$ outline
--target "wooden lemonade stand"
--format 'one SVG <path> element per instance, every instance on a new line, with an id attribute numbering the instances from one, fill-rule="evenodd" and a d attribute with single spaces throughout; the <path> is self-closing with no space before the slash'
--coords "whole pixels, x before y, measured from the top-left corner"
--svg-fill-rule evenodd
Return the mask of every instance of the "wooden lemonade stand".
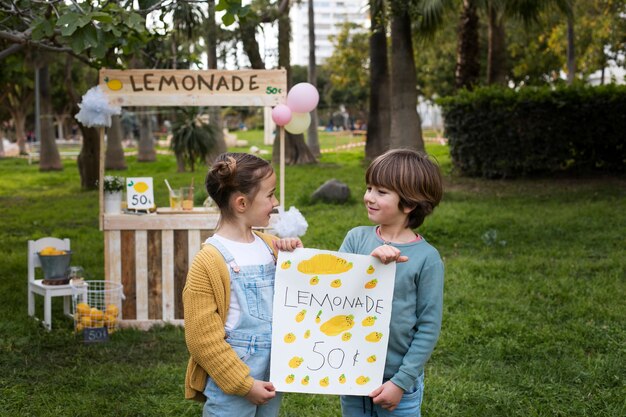
<path id="1" fill-rule="evenodd" d="M 104 244 L 105 280 L 123 284 L 124 299 L 122 306 L 120 325 L 146 328 L 159 323 L 183 324 L 182 290 L 185 284 L 188 268 L 205 239 L 212 235 L 219 218 L 218 212 L 200 212 L 161 214 L 107 214 L 103 209 L 104 147 L 104 127 L 100 127 L 100 170 L 99 175 L 100 193 L 100 228 L 104 233 Z M 114 70 L 102 69 L 99 75 L 99 85 L 112 106 L 272 106 L 285 102 L 287 91 L 286 70 L 247 70 L 227 71 L 213 70 L 205 71 L 183 70 Z M 284 129 L 280 126 L 280 197 L 284 202 Z"/>

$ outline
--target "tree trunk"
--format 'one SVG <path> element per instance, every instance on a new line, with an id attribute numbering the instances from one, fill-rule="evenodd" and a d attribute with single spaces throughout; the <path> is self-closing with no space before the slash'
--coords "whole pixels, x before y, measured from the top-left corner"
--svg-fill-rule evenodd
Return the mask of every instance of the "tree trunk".
<path id="1" fill-rule="evenodd" d="M 487 83 L 505 85 L 506 83 L 507 66 L 506 53 L 506 36 L 504 24 L 504 17 L 499 15 L 498 11 L 491 5 L 488 10 L 489 27 L 488 30 L 488 53 L 487 76 Z"/>
<path id="2" fill-rule="evenodd" d="M 316 159 L 304 141 L 303 134 L 295 135 L 285 132 L 285 164 L 289 165 L 315 163 Z M 278 38 L 279 60 L 279 67 L 285 68 L 287 72 L 288 86 L 290 88 L 292 84 L 291 78 L 290 59 L 290 50 L 289 50 L 291 34 L 289 14 L 289 5 L 278 20 Z M 274 142 L 272 158 L 274 163 L 280 163 L 279 129 L 277 129 L 277 136 Z"/>
<path id="3" fill-rule="evenodd" d="M 569 15 L 567 19 L 567 69 L 568 67 L 567 81 L 568 85 L 572 85 L 574 81 L 576 73 L 575 40 L 574 23 L 573 16 Z M 604 74 L 602 74 L 602 84 L 604 84 Z"/>
<path id="4" fill-rule="evenodd" d="M 182 155 L 181 154 L 175 154 L 177 166 L 177 172 L 182 173 L 186 171 L 186 168 L 184 159 Z"/>
<path id="5" fill-rule="evenodd" d="M 105 158 L 105 169 L 122 170 L 126 170 L 127 166 L 125 160 L 124 152 L 122 144 L 122 130 L 120 116 L 114 115 L 112 118 L 112 122 L 110 127 L 107 131 L 107 138 Z"/>
<path id="6" fill-rule="evenodd" d="M 308 5 L 308 26 L 309 53 L 308 72 L 308 82 L 317 88 L 316 62 L 315 47 L 316 44 L 315 39 L 314 6 L 314 0 L 309 0 Z M 317 109 L 315 108 L 311 113 L 311 122 L 308 128 L 307 140 L 307 144 L 313 155 L 318 159 L 321 154 L 318 135 L 318 118 Z"/>
<path id="7" fill-rule="evenodd" d="M 63 170 L 63 167 L 55 139 L 53 124 L 53 118 L 50 87 L 50 78 L 48 65 L 46 64 L 39 68 L 40 92 L 40 101 L 41 105 L 40 110 L 40 133 L 41 137 L 37 138 L 40 142 L 40 148 L 39 171 L 45 171 Z"/>
<path id="8" fill-rule="evenodd" d="M 253 19 L 244 19 L 239 22 L 240 26 L 240 33 L 244 50 L 250 62 L 252 68 L 257 69 L 264 69 L 265 67 L 263 60 L 260 54 L 259 47 L 256 37 L 257 22 Z"/>
<path id="9" fill-rule="evenodd" d="M 139 130 L 140 136 L 138 146 L 138 151 L 137 162 L 152 162 L 156 161 L 155 140 L 154 142 L 152 124 L 150 115 L 147 108 L 141 108 L 138 115 L 139 123 Z"/>
<path id="10" fill-rule="evenodd" d="M 25 155 L 28 153 L 26 147 L 26 129 L 25 131 L 26 114 L 16 109 L 10 112 L 13 119 L 15 130 L 16 139 L 20 155 Z"/>
<path id="11" fill-rule="evenodd" d="M 390 107 L 390 86 L 387 50 L 387 43 L 385 13 L 383 0 L 370 0 L 371 26 L 371 32 L 369 41 L 370 63 L 370 84 L 369 117 L 367 128 L 365 155 L 366 160 L 372 160 L 386 151 L 389 147 L 389 138 L 391 118 Z"/>
<path id="12" fill-rule="evenodd" d="M 411 24 L 408 6 L 401 4 L 392 14 L 391 29 L 391 43 L 392 47 L 391 58 L 391 98 L 391 116 L 390 145 L 392 149 L 405 148 L 423 151 L 425 149 L 422 134 L 420 117 L 417 111 L 416 71 L 412 45 Z"/>
<path id="13" fill-rule="evenodd" d="M 81 188 L 87 190 L 98 189 L 99 170 L 100 160 L 100 142 L 98 129 L 94 128 L 88 128 L 79 123 L 78 124 L 83 139 L 81 149 L 77 161 L 77 165 L 81 180 Z M 79 98 L 72 81 L 71 72 L 73 60 L 70 56 L 66 61 L 65 70 L 65 83 L 70 100 L 69 106 L 71 115 L 76 114 L 79 110 L 78 104 Z M 97 83 L 97 77 L 94 78 L 93 83 Z"/>
<path id="14" fill-rule="evenodd" d="M 208 111 L 210 123 L 217 129 L 216 140 L 216 145 L 207 156 L 206 161 L 207 165 L 210 166 L 218 155 L 227 151 L 227 147 L 225 142 L 223 128 L 223 121 L 221 115 L 221 107 L 211 106 Z M 206 40 L 207 46 L 207 63 L 209 69 L 217 69 L 217 27 L 215 19 L 215 4 L 214 0 L 210 0 L 208 7 L 209 11 L 207 36 Z"/>
<path id="15" fill-rule="evenodd" d="M 476 9 L 475 0 L 463 0 L 463 9 L 459 21 L 458 27 L 457 58 L 455 77 L 455 87 L 458 89 L 466 88 L 471 90 L 474 86 L 478 84 L 480 72 L 479 53 L 479 19 Z"/>
<path id="16" fill-rule="evenodd" d="M 98 189 L 100 150 L 100 145 L 99 128 L 92 127 L 88 128 L 81 124 L 79 125 L 83 138 L 81 150 L 77 160 L 77 163 L 81 178 L 81 188 L 85 190 L 91 190 Z"/>

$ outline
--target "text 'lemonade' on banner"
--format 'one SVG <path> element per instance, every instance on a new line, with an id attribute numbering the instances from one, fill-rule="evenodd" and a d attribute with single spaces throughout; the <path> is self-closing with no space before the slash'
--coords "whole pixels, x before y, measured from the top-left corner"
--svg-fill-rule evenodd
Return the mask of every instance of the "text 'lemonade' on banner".
<path id="1" fill-rule="evenodd" d="M 270 379 L 278 391 L 342 395 L 367 395 L 382 383 L 388 341 L 396 263 L 384 265 L 375 257 L 311 249 L 298 249 L 292 252 L 280 252 L 277 267 L 273 313 L 272 345 Z"/>
<path id="2" fill-rule="evenodd" d="M 237 70 L 233 71 L 219 70 L 159 70 L 155 69 L 121 70 L 101 69 L 99 76 L 99 85 L 108 98 L 111 105 L 120 106 L 272 106 L 285 102 L 287 94 L 286 71 L 282 69 L 274 70 Z"/>

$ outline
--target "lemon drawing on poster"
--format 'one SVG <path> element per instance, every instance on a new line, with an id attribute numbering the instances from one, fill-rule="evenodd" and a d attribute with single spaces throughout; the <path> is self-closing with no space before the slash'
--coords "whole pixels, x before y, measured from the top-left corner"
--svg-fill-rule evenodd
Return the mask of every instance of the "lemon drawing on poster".
<path id="1" fill-rule="evenodd" d="M 304 309 L 297 314 L 295 318 L 295 321 L 298 322 L 298 323 L 303 321 L 305 317 L 307 311 L 308 310 Z"/>
<path id="2" fill-rule="evenodd" d="M 284 261 L 281 265 L 281 269 L 285 270 L 289 268 L 290 268 L 291 264 L 291 262 L 289 259 L 288 261 Z"/>
<path id="3" fill-rule="evenodd" d="M 304 260 L 299 263 L 297 268 L 299 272 L 310 275 L 339 274 L 349 271 L 353 266 L 353 264 L 344 259 L 331 254 L 317 254 L 307 260 Z"/>
<path id="4" fill-rule="evenodd" d="M 333 288 L 337 288 L 341 287 L 342 283 L 340 279 L 336 279 L 332 281 L 330 285 Z"/>
<path id="5" fill-rule="evenodd" d="M 309 377 L 308 375 L 303 378 L 302 377 L 301 384 L 306 386 L 307 385 L 309 384 Z"/>
<path id="6" fill-rule="evenodd" d="M 304 334 L 304 339 L 308 339 L 310 336 L 310 330 L 306 330 Z"/>
<path id="7" fill-rule="evenodd" d="M 382 333 L 378 332 L 372 332 L 365 336 L 365 340 L 371 342 L 379 342 L 381 339 L 383 335 Z"/>
<path id="8" fill-rule="evenodd" d="M 289 332 L 291 333 L 287 333 L 284 337 L 284 342 L 287 343 L 292 343 L 296 340 L 296 336 L 293 333 Z"/>
<path id="9" fill-rule="evenodd" d="M 135 182 L 131 180 L 128 185 L 129 187 L 133 187 L 134 190 L 139 193 L 143 193 L 147 191 L 149 188 L 148 184 L 142 181 L 140 181 L 135 183 Z"/>
<path id="10" fill-rule="evenodd" d="M 285 382 L 288 384 L 289 384 L 293 383 L 295 379 L 295 375 L 294 374 L 290 374 L 285 378 Z"/>
<path id="11" fill-rule="evenodd" d="M 376 279 L 372 279 L 366 283 L 364 287 L 367 289 L 372 289 L 376 287 L 378 280 Z"/>
<path id="12" fill-rule="evenodd" d="M 367 327 L 372 326 L 374 325 L 377 318 L 376 316 L 368 316 L 362 320 L 362 326 Z"/>
<path id="13" fill-rule="evenodd" d="M 375 272 L 375 268 L 371 265 L 370 264 L 366 271 L 366 273 L 371 275 L 372 274 Z"/>
<path id="14" fill-rule="evenodd" d="M 310 279 L 309 284 L 313 286 L 313 285 L 317 285 L 319 282 L 319 277 L 317 276 L 315 276 Z"/>
<path id="15" fill-rule="evenodd" d="M 318 325 L 321 321 L 322 310 L 320 310 L 317 314 L 315 320 L 315 321 Z"/>
<path id="16" fill-rule="evenodd" d="M 372 363 L 376 362 L 376 355 L 373 355 L 369 356 L 366 360 L 368 361 L 366 362 Z"/>
<path id="17" fill-rule="evenodd" d="M 365 376 L 360 376 L 356 379 L 356 383 L 359 385 L 363 385 L 367 384 L 370 380 L 370 378 Z"/>
<path id="18" fill-rule="evenodd" d="M 345 332 L 344 334 L 343 332 L 342 338 L 341 336 L 342 341 L 349 341 L 351 339 L 352 335 L 350 332 Z"/>
<path id="19" fill-rule="evenodd" d="M 324 323 L 320 327 L 320 331 L 328 336 L 335 336 L 346 331 L 351 329 L 354 325 L 354 315 L 338 315 L 333 317 Z"/>
<path id="20" fill-rule="evenodd" d="M 323 387 L 328 387 L 329 385 L 329 380 L 328 376 L 326 376 L 319 381 L 319 385 Z"/>
<path id="21" fill-rule="evenodd" d="M 120 80 L 116 79 L 110 79 L 107 77 L 105 77 L 104 80 L 107 86 L 110 90 L 117 91 L 122 89 L 123 85 L 123 84 Z"/>
<path id="22" fill-rule="evenodd" d="M 338 379 L 338 380 L 340 384 L 345 384 L 346 380 L 345 374 L 341 374 Z"/>
<path id="23" fill-rule="evenodd" d="M 305 360 L 301 357 L 298 357 L 294 356 L 294 357 L 290 359 L 289 364 L 288 362 L 289 367 L 294 368 L 294 369 L 299 367 L 303 362 Z"/>

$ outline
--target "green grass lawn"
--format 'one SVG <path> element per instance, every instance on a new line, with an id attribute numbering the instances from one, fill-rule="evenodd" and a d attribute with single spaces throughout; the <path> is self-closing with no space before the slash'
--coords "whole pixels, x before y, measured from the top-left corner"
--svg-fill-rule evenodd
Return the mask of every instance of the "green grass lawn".
<path id="1" fill-rule="evenodd" d="M 440 250 L 446 265 L 444 320 L 440 341 L 427 367 L 423 415 L 429 416 L 626 416 L 626 270 L 626 179 L 614 178 L 495 181 L 461 178 L 452 175 L 447 147 L 430 143 L 427 150 L 438 158 L 445 174 L 446 192 L 442 204 L 419 231 Z M 201 404 L 183 400 L 183 382 L 187 357 L 183 329 L 169 326 L 145 332 L 127 329 L 115 333 L 107 344 L 82 345 L 72 333 L 72 321 L 62 316 L 62 302 L 54 300 L 53 330 L 48 332 L 26 316 L 26 240 L 50 235 L 72 239 L 73 265 L 82 265 L 92 279 L 103 279 L 103 237 L 97 226 L 98 193 L 81 191 L 75 162 L 65 161 L 64 171 L 40 173 L 36 164 L 29 166 L 24 159 L 0 159 L 0 404 L 0 416 L 201 416 Z M 349 228 L 368 222 L 361 201 L 364 169 L 362 148 L 324 154 L 318 165 L 286 167 L 286 208 L 295 204 L 309 221 L 309 229 L 303 240 L 307 247 L 337 249 Z M 159 207 L 168 202 L 163 180 L 167 177 L 173 186 L 203 182 L 204 171 L 178 174 L 173 157 L 160 155 L 157 163 L 137 163 L 133 157 L 128 158 L 129 170 L 120 175 L 153 177 Z M 280 416 L 313 417 L 340 415 L 338 399 L 334 396 L 286 394 Z M 309 195 L 329 177 L 346 182 L 352 190 L 352 200 L 344 206 L 310 203 Z M 333 148 L 335 137 L 323 137 L 323 147 Z M 251 135 L 250 145 L 262 143 L 258 136 Z"/>

